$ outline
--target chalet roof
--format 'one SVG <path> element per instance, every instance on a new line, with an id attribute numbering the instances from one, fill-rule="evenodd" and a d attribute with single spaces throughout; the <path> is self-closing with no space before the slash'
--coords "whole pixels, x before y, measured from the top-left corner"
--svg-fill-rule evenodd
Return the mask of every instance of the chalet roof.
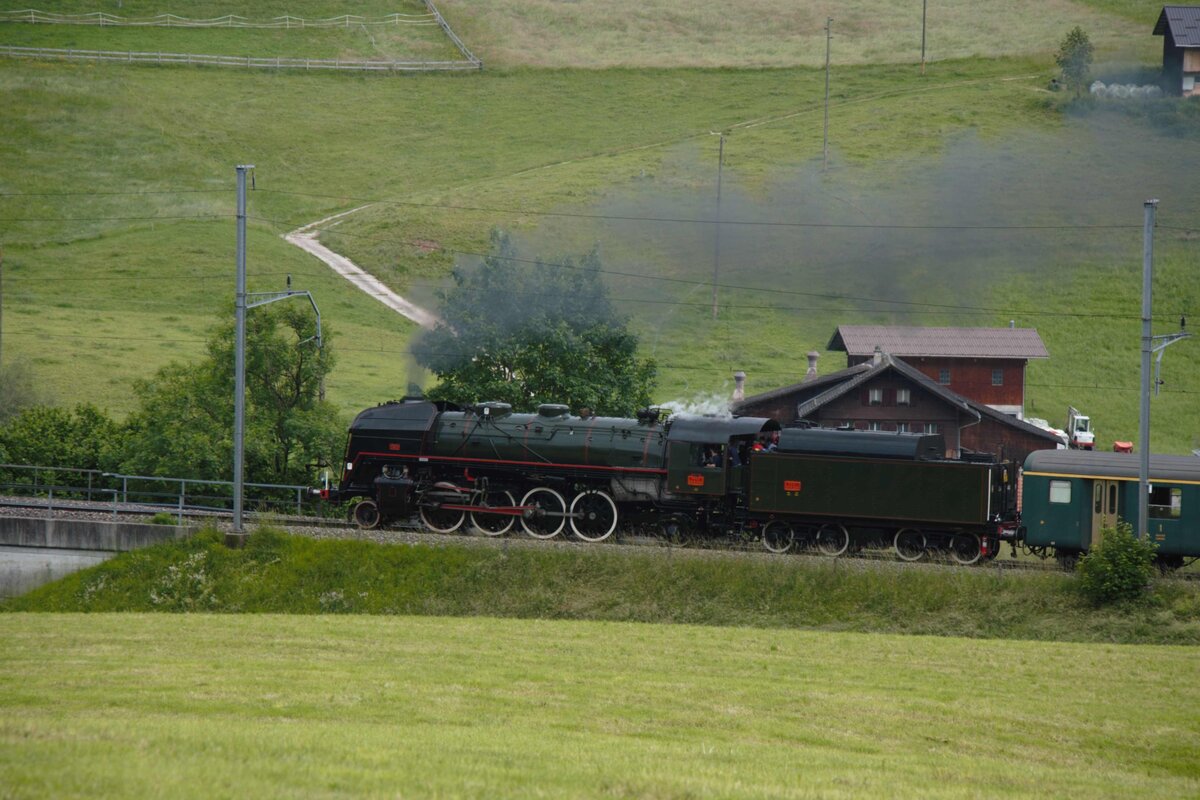
<path id="1" fill-rule="evenodd" d="M 1028 328 L 981 328 L 947 327 L 943 328 L 843 325 L 838 327 L 827 346 L 830 351 L 846 351 L 851 357 L 872 355 L 876 348 L 897 357 L 964 357 L 1006 359 L 1048 358 L 1049 354 L 1036 329 Z"/>
<path id="2" fill-rule="evenodd" d="M 970 407 L 966 399 L 932 380 L 918 370 L 885 353 L 877 364 L 870 364 L 868 369 L 856 375 L 850 376 L 818 395 L 798 405 L 796 415 L 802 419 L 828 403 L 841 397 L 888 370 L 894 370 L 933 394 L 957 410 L 978 420 L 981 414 Z"/>
<path id="3" fill-rule="evenodd" d="M 808 381 L 794 384 L 749 397 L 734 406 L 734 414 L 741 409 L 790 395 L 797 395 L 797 418 L 805 418 L 829 403 L 851 392 L 884 372 L 892 370 L 970 418 L 981 420 L 985 417 L 1033 436 L 1058 444 L 1059 440 L 1056 435 L 983 404 L 961 396 L 940 384 L 902 360 L 883 352 L 879 363 L 867 362 Z"/>
<path id="4" fill-rule="evenodd" d="M 1175 45 L 1179 47 L 1200 47 L 1200 6 L 1164 6 L 1153 31 L 1153 35 L 1166 35 L 1168 28 Z"/>

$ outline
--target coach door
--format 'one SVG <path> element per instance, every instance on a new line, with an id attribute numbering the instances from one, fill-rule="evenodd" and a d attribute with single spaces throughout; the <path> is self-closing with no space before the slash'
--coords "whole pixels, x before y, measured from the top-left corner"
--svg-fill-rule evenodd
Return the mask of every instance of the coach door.
<path id="1" fill-rule="evenodd" d="M 1092 528 L 1091 547 L 1098 545 L 1101 539 L 1101 532 L 1104 527 L 1116 527 L 1118 519 L 1119 481 L 1095 480 L 1093 484 L 1092 513 Z"/>

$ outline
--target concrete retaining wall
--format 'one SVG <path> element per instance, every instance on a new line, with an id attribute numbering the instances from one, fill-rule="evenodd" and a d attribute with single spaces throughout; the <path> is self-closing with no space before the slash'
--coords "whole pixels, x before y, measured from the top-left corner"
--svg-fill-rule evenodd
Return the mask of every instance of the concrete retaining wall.
<path id="1" fill-rule="evenodd" d="M 191 529 L 186 526 L 159 525 L 138 523 L 86 520 L 9 517 L 0 517 L 0 545 L 23 547 L 38 547 L 83 550 L 127 551 L 167 541 L 187 537 Z"/>
<path id="2" fill-rule="evenodd" d="M 0 597 L 13 597 L 74 572 L 102 562 L 120 552 L 141 548 L 191 535 L 191 527 L 88 520 L 0 517 Z"/>

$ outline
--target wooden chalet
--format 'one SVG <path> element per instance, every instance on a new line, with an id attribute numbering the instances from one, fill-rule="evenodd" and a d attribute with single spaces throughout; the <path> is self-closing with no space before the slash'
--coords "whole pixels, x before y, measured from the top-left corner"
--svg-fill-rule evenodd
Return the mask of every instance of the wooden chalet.
<path id="1" fill-rule="evenodd" d="M 878 350 L 870 358 L 845 369 L 735 401 L 732 407 L 734 414 L 774 418 L 784 425 L 813 424 L 823 427 L 850 427 L 854 429 L 942 434 L 946 444 L 946 456 L 955 457 L 972 452 L 992 453 L 1002 458 L 1022 461 L 1031 451 L 1058 448 L 1058 437 L 980 402 L 964 397 L 905 361 Z"/>
<path id="2" fill-rule="evenodd" d="M 827 346 L 828 351 L 846 351 L 848 368 L 872 360 L 877 352 L 886 353 L 905 362 L 952 392 L 1005 414 L 1024 418 L 1025 370 L 1029 360 L 1049 358 L 1048 351 L 1035 329 L 1009 327 L 1005 328 L 921 327 L 844 325 L 838 327 Z"/>
<path id="3" fill-rule="evenodd" d="M 1167 93 L 1188 97 L 1200 95 L 1200 20 L 1200 6 L 1164 6 L 1153 31 L 1154 35 L 1163 36 L 1163 88 Z"/>

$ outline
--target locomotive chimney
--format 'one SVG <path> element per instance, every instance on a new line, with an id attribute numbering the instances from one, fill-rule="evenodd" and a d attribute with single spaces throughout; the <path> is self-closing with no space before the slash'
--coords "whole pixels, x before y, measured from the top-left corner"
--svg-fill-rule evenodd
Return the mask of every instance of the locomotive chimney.
<path id="1" fill-rule="evenodd" d="M 812 381 L 817 378 L 817 362 L 821 354 L 815 350 L 807 352 L 808 366 L 804 379 L 804 382 Z"/>
<path id="2" fill-rule="evenodd" d="M 746 374 L 744 371 L 740 370 L 734 373 L 735 387 L 733 391 L 732 398 L 732 402 L 741 402 L 745 398 L 744 389 Z"/>

